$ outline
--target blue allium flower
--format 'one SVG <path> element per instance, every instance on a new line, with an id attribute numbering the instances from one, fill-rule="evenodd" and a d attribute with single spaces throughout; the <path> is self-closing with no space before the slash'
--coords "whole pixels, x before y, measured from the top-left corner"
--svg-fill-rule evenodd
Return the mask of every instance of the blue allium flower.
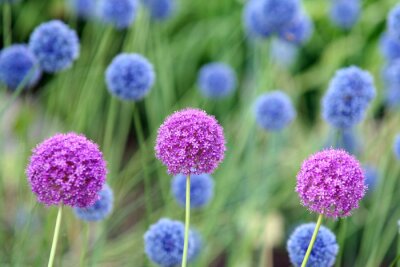
<path id="1" fill-rule="evenodd" d="M 147 7 L 152 18 L 156 20 L 164 20 L 170 18 L 173 14 L 176 9 L 176 0 L 142 0 L 143 3 L 145 7 Z"/>
<path id="2" fill-rule="evenodd" d="M 209 174 L 201 174 L 199 175 L 191 175 L 190 179 L 191 207 L 195 208 L 199 208 L 203 207 L 209 203 L 213 196 L 214 190 L 214 182 L 212 178 Z M 184 207 L 186 202 L 186 175 L 180 174 L 174 177 L 171 182 L 171 187 L 172 193 L 176 200 L 180 205 Z"/>
<path id="3" fill-rule="evenodd" d="M 235 90 L 236 86 L 236 75 L 233 69 L 229 65 L 219 62 L 215 62 L 204 65 L 200 70 L 198 76 L 198 85 L 202 94 L 206 97 L 211 98 L 222 98 L 227 96 L 231 94 Z"/>
<path id="4" fill-rule="evenodd" d="M 361 9 L 359 0 L 332 0 L 330 14 L 331 21 L 337 26 L 343 29 L 348 29 L 352 28 L 357 21 L 359 17 L 360 11 Z"/>
<path id="5" fill-rule="evenodd" d="M 113 204 L 113 192 L 111 188 L 106 184 L 105 184 L 102 189 L 99 193 L 99 199 L 95 203 L 95 204 L 86 208 L 77 208 L 79 207 L 74 208 L 74 212 L 79 219 L 86 221 L 99 221 L 105 219 L 112 212 Z"/>
<path id="6" fill-rule="evenodd" d="M 96 7 L 96 0 L 68 0 L 68 3 L 73 12 L 79 17 L 83 18 L 87 18 L 91 17 L 95 15 Z"/>
<path id="7" fill-rule="evenodd" d="M 370 192 L 374 191 L 378 182 L 379 177 L 379 173 L 376 167 L 375 167 L 371 165 L 364 165 L 363 167 L 365 179 L 365 184 L 368 188 L 368 191 L 366 192 Z"/>
<path id="8" fill-rule="evenodd" d="M 296 112 L 289 97 L 284 93 L 280 91 L 273 91 L 259 96 L 255 103 L 255 114 L 256 120 L 260 127 L 270 131 L 279 131 L 286 127 L 289 123 L 293 121 L 296 116 Z"/>
<path id="9" fill-rule="evenodd" d="M 132 54 L 122 53 L 114 58 L 113 60 L 106 70 L 106 81 L 109 92 L 122 100 L 138 101 L 144 98 L 149 92 L 155 81 L 155 75 L 152 64 L 144 57 L 138 54 Z"/>
<path id="10" fill-rule="evenodd" d="M 339 248 L 335 236 L 328 228 L 321 226 L 318 233 L 315 243 L 310 255 L 307 265 L 307 267 L 331 267 L 335 262 L 336 257 Z M 302 262 L 307 250 L 309 244 L 311 240 L 312 235 L 316 225 L 315 223 L 309 223 L 298 226 L 295 230 L 290 237 L 287 243 L 287 250 L 288 250 L 291 263 L 296 267 L 301 266 Z"/>
<path id="11" fill-rule="evenodd" d="M 28 88 L 34 86 L 38 81 L 41 75 L 41 72 L 36 58 L 26 45 L 17 44 L 3 49 L 0 53 L 0 83 L 4 84 L 9 88 L 13 90 L 17 89 L 19 85 L 26 85 L 23 87 Z"/>
<path id="12" fill-rule="evenodd" d="M 268 37 L 272 34 L 272 30 L 269 26 L 264 14 L 263 14 L 262 10 L 263 0 L 249 0 L 246 4 L 243 13 L 243 18 L 245 29 L 250 36 L 264 38 Z"/>
<path id="13" fill-rule="evenodd" d="M 29 43 L 29 47 L 36 56 L 42 69 L 46 72 L 53 73 L 61 71 L 68 68 L 72 65 L 73 61 L 77 59 L 79 55 L 80 46 L 78 37 L 75 31 L 71 29 L 65 24 L 58 20 L 53 20 L 48 22 L 40 24 L 35 30 L 34 30 L 30 37 Z"/>
<path id="14" fill-rule="evenodd" d="M 385 88 L 385 100 L 386 104 L 390 107 L 395 108 L 400 106 L 400 85 L 392 85 L 394 86 L 389 86 Z"/>
<path id="15" fill-rule="evenodd" d="M 390 12 L 388 16 L 388 20 L 387 24 L 388 32 L 392 37 L 400 41 L 400 4 L 397 4 Z"/>
<path id="16" fill-rule="evenodd" d="M 274 31 L 279 32 L 282 27 L 294 20 L 296 16 L 300 10 L 300 4 L 299 0 L 262 0 L 262 5 L 261 7 L 267 27 Z"/>
<path id="17" fill-rule="evenodd" d="M 375 96 L 375 89 L 372 76 L 366 71 L 354 66 L 338 70 L 331 81 L 327 92 L 322 100 L 323 118 L 332 125 L 337 128 L 349 128 L 360 122 L 364 118 L 368 105 Z"/>
<path id="18" fill-rule="evenodd" d="M 169 219 L 163 218 L 156 223 L 150 226 L 150 227 L 144 236 L 145 248 L 145 252 L 151 261 L 163 267 L 173 267 L 179 265 L 182 260 L 184 241 L 184 224 L 178 221 L 174 221 Z M 188 239 L 188 259 L 192 259 L 195 254 L 195 238 L 192 230 L 190 230 Z"/>
<path id="19" fill-rule="evenodd" d="M 400 86 L 400 60 L 399 60 L 392 62 L 384 67 L 383 74 L 383 79 L 387 86 Z"/>
<path id="20" fill-rule="evenodd" d="M 299 52 L 299 50 L 298 46 L 297 46 L 292 43 L 279 39 L 273 39 L 271 43 L 270 50 L 270 54 L 273 60 L 279 65 L 283 67 L 288 68 L 292 66 L 294 64 Z"/>
<path id="21" fill-rule="evenodd" d="M 280 37 L 285 40 L 292 43 L 300 45 L 306 43 L 310 38 L 313 32 L 313 24 L 310 18 L 307 14 L 303 12 L 299 12 L 299 14 L 288 24 L 282 27 L 282 28 L 279 33 Z"/>
<path id="22" fill-rule="evenodd" d="M 138 6 L 137 0 L 99 0 L 98 8 L 99 16 L 104 22 L 109 23 L 113 25 L 119 29 L 123 29 L 129 27 L 133 23 L 135 19 Z"/>
<path id="23" fill-rule="evenodd" d="M 396 135 L 394 142 L 394 147 L 393 145 L 394 153 L 395 155 L 398 160 L 400 160 L 400 134 Z"/>
<path id="24" fill-rule="evenodd" d="M 355 155 L 359 153 L 361 148 L 361 145 L 358 138 L 355 134 L 353 128 L 343 129 L 338 128 L 340 129 L 335 129 L 332 133 L 329 139 L 328 143 L 326 147 L 332 147 L 337 149 L 340 148 L 345 150 L 349 153 Z"/>
<path id="25" fill-rule="evenodd" d="M 381 52 L 386 60 L 389 62 L 397 61 L 395 60 L 400 59 L 400 40 L 398 40 L 390 36 L 390 35 L 386 33 L 381 37 L 380 44 L 380 48 Z"/>

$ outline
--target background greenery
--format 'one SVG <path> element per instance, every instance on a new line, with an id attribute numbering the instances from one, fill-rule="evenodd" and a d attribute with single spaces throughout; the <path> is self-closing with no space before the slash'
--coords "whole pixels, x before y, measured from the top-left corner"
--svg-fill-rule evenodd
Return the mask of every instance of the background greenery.
<path id="1" fill-rule="evenodd" d="M 57 132 L 75 131 L 83 133 L 99 144 L 107 159 L 110 172 L 108 181 L 114 190 L 116 199 L 114 212 L 106 221 L 95 224 L 87 224 L 77 220 L 70 209 L 65 209 L 62 225 L 62 233 L 56 258 L 56 266 L 152 266 L 143 252 L 143 235 L 149 225 L 164 217 L 183 220 L 185 212 L 174 201 L 170 192 L 170 179 L 165 168 L 155 158 L 153 148 L 157 129 L 167 115 L 184 107 L 199 107 L 216 116 L 225 129 L 228 150 L 224 161 L 214 175 L 216 182 L 215 198 L 207 208 L 192 213 L 192 223 L 204 237 L 204 249 L 194 266 L 258 266 L 262 250 L 267 256 L 267 265 L 275 262 L 274 266 L 289 266 L 285 247 L 287 237 L 297 224 L 316 220 L 316 216 L 301 206 L 294 190 L 296 174 L 304 158 L 322 147 L 331 131 L 320 116 L 320 99 L 337 68 L 354 64 L 370 71 L 375 76 L 378 93 L 366 120 L 356 129 L 364 147 L 359 160 L 379 167 L 380 179 L 377 189 L 369 194 L 352 217 L 340 221 L 326 220 L 322 222 L 337 234 L 340 250 L 337 266 L 387 266 L 396 255 L 398 234 L 397 221 L 400 217 L 399 186 L 400 164 L 395 160 L 392 150 L 393 137 L 399 130 L 399 113 L 385 108 L 382 102 L 383 89 L 380 74 L 383 63 L 378 47 L 379 38 L 385 28 L 385 16 L 396 0 L 364 1 L 361 19 L 349 33 L 333 27 L 328 18 L 329 1 L 302 1 L 315 23 L 315 32 L 311 41 L 301 50 L 297 63 L 289 70 L 280 67 L 269 58 L 269 41 L 252 42 L 246 38 L 241 19 L 244 2 L 231 0 L 206 1 L 202 0 L 179 1 L 179 11 L 173 19 L 164 23 L 153 23 L 142 8 L 133 26 L 127 30 L 118 31 L 96 22 L 77 21 L 66 9 L 64 1 L 28 0 L 12 7 L 12 43 L 27 42 L 30 33 L 39 23 L 56 18 L 64 20 L 77 30 L 81 39 L 81 56 L 71 69 L 56 75 L 45 75 L 35 89 L 24 93 L 1 115 L 0 132 L 0 266 L 43 266 L 47 263 L 57 210 L 37 203 L 29 188 L 24 171 L 32 148 L 39 142 Z M 157 83 L 145 100 L 138 103 L 121 102 L 111 97 L 105 88 L 104 69 L 120 51 L 142 53 L 155 65 Z M 280 135 L 267 133 L 256 127 L 252 113 L 252 103 L 259 93 L 279 88 L 287 92 L 294 101 L 298 114 L 296 121 Z M 238 75 L 241 84 L 234 96 L 222 101 L 212 101 L 201 98 L 195 84 L 197 71 L 203 63 L 219 60 L 232 64 Z M 12 102 L 12 94 L 3 89 L 0 93 L 0 107 Z"/>

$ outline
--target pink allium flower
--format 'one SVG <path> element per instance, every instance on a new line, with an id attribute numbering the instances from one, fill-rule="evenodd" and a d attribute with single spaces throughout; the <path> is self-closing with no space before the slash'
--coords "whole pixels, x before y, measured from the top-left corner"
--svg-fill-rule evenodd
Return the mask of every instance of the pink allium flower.
<path id="1" fill-rule="evenodd" d="M 333 218 L 350 216 L 352 210 L 358 208 L 359 202 L 364 196 L 366 189 L 363 172 L 359 162 L 352 156 L 343 150 L 329 149 L 317 153 L 313 155 L 304 162 L 297 176 L 297 182 L 296 191 L 299 195 L 302 204 L 311 211 Z"/>
<path id="2" fill-rule="evenodd" d="M 171 114 L 159 128 L 155 148 L 156 152 L 156 156 L 163 164 L 167 166 L 168 173 L 173 175 L 182 174 L 188 175 L 193 174 L 212 173 L 223 159 L 225 150 L 225 143 L 223 129 L 214 117 L 206 114 L 204 111 L 196 109 L 185 109 Z"/>
<path id="3" fill-rule="evenodd" d="M 32 190 L 37 196 L 38 201 L 47 205 L 65 205 L 82 208 L 93 205 L 98 199 L 98 193 L 102 188 L 105 181 L 107 172 L 106 163 L 101 152 L 96 144 L 92 142 L 82 135 L 71 133 L 66 134 L 58 134 L 44 141 L 35 148 L 26 171 Z"/>

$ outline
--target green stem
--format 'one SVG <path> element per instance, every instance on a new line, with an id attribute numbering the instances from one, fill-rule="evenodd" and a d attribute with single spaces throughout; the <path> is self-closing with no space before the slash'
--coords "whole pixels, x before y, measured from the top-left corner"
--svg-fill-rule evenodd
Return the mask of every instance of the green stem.
<path id="1" fill-rule="evenodd" d="M 89 228 L 87 223 L 84 223 L 84 228 L 83 243 L 81 251 L 80 266 L 83 267 L 85 266 L 85 262 L 87 251 L 89 251 Z"/>
<path id="2" fill-rule="evenodd" d="M 182 267 L 186 267 L 187 266 L 187 262 L 188 242 L 189 233 L 190 217 L 190 175 L 188 175 L 186 181 L 186 200 L 185 207 L 186 205 L 185 218 L 185 226 L 184 243 L 184 247 L 182 261 Z"/>
<path id="3" fill-rule="evenodd" d="M 400 255 L 398 255 L 389 266 L 390 267 L 395 267 L 396 266 L 396 262 L 397 264 L 400 260 Z"/>
<path id="4" fill-rule="evenodd" d="M 323 216 L 321 213 L 318 218 L 316 226 L 310 242 L 306 253 L 302 263 L 301 267 L 306 267 L 307 263 L 313 247 L 322 222 Z"/>
<path id="5" fill-rule="evenodd" d="M 6 47 L 10 45 L 11 43 L 11 4 L 6 1 L 4 4 L 3 9 L 3 47 Z"/>
<path id="6" fill-rule="evenodd" d="M 343 256 L 344 249 L 345 245 L 347 228 L 347 220 L 342 220 L 340 225 L 339 236 L 339 246 L 340 250 L 337 256 L 336 262 L 336 266 L 338 267 L 342 266 L 341 264 Z"/>
<path id="7" fill-rule="evenodd" d="M 117 112 L 117 100 L 113 97 L 112 96 L 110 103 L 107 119 L 105 131 L 104 142 L 104 150 L 110 152 L 111 150 L 112 144 L 111 146 L 112 141 L 115 123 Z M 111 153 L 109 153 L 109 157 L 111 158 Z"/>
<path id="8" fill-rule="evenodd" d="M 48 267 L 52 267 L 54 262 L 55 254 L 57 246 L 57 243 L 59 235 L 61 222 L 62 216 L 62 210 L 63 206 L 61 205 L 60 204 L 57 216 L 54 234 L 52 244 L 49 260 L 48 265 Z"/>

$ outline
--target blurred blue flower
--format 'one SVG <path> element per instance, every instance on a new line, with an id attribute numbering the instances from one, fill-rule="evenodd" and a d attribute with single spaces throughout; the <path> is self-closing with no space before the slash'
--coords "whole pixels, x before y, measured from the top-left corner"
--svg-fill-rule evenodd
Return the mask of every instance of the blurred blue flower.
<path id="1" fill-rule="evenodd" d="M 219 62 L 215 62 L 204 65 L 200 70 L 198 76 L 198 85 L 202 94 L 208 98 L 222 98 L 227 96 L 231 94 L 236 88 L 236 75 L 233 69 L 229 65 Z"/>
<path id="2" fill-rule="evenodd" d="M 379 173 L 377 168 L 371 165 L 364 165 L 363 168 L 365 179 L 365 185 L 367 185 L 368 189 L 367 193 L 368 192 L 373 192 L 375 189 L 379 179 Z"/>
<path id="3" fill-rule="evenodd" d="M 386 65 L 383 70 L 383 79 L 386 85 L 390 87 L 391 86 L 400 86 L 400 60 L 396 60 Z"/>
<path id="4" fill-rule="evenodd" d="M 99 17 L 106 23 L 112 24 L 115 28 L 122 29 L 129 27 L 134 21 L 136 17 L 136 13 L 138 8 L 137 0 L 99 0 L 98 7 Z"/>
<path id="5" fill-rule="evenodd" d="M 366 71 L 354 66 L 341 69 L 336 72 L 322 101 L 322 108 L 323 118 L 332 125 L 337 128 L 349 128 L 360 122 L 364 118 L 368 105 L 375 96 L 375 89 L 372 76 Z"/>
<path id="6" fill-rule="evenodd" d="M 344 129 L 338 128 L 340 129 L 335 129 L 331 131 L 331 134 L 327 143 L 326 147 L 329 148 L 331 147 L 336 148 L 340 148 L 345 150 L 349 153 L 355 155 L 356 155 L 360 152 L 361 148 L 361 143 L 360 145 L 359 139 L 354 132 L 354 128 L 348 128 Z"/>
<path id="7" fill-rule="evenodd" d="M 268 37 L 272 34 L 272 30 L 269 26 L 264 14 L 263 14 L 262 10 L 263 0 L 249 0 L 246 4 L 243 13 L 243 18 L 245 29 L 250 36 L 264 38 Z"/>
<path id="8" fill-rule="evenodd" d="M 396 6 L 392 8 L 392 9 L 389 13 L 388 17 L 387 26 L 388 32 L 391 36 L 391 37 L 396 39 L 400 41 L 400 4 L 397 4 Z"/>
<path id="9" fill-rule="evenodd" d="M 26 45 L 17 44 L 9 47 L 4 48 L 0 53 L 0 83 L 5 85 L 12 90 L 17 89 L 19 85 L 25 85 L 24 88 L 29 88 L 35 85 L 38 81 L 41 75 L 41 72 L 36 58 Z"/>
<path id="10" fill-rule="evenodd" d="M 296 112 L 289 97 L 284 93 L 280 91 L 273 91 L 264 94 L 258 97 L 255 103 L 254 109 L 256 120 L 259 126 L 266 130 L 273 131 L 279 131 L 281 130 L 294 120 L 296 116 Z"/>
<path id="11" fill-rule="evenodd" d="M 195 261 L 197 259 L 203 248 L 203 241 L 202 237 L 198 231 L 194 229 L 192 229 L 193 236 L 194 242 L 194 251 L 192 257 L 188 258 L 188 261 L 191 262 Z"/>
<path id="12" fill-rule="evenodd" d="M 304 12 L 299 12 L 299 14 L 288 24 L 282 27 L 279 33 L 280 37 L 288 42 L 300 45 L 306 43 L 310 38 L 313 32 L 313 24 L 309 16 Z"/>
<path id="13" fill-rule="evenodd" d="M 99 221 L 104 219 L 109 216 L 112 211 L 113 205 L 113 192 L 109 185 L 105 184 L 102 189 L 99 193 L 99 199 L 95 203 L 95 204 L 89 207 L 85 208 L 74 208 L 74 212 L 79 219 L 86 221 Z"/>
<path id="14" fill-rule="evenodd" d="M 386 86 L 385 89 L 385 102 L 389 107 L 394 108 L 400 107 L 400 85 L 394 85 L 390 86 Z"/>
<path id="15" fill-rule="evenodd" d="M 68 0 L 68 4 L 73 12 L 79 17 L 84 18 L 89 18 L 94 16 L 95 15 L 96 7 L 96 0 Z"/>
<path id="16" fill-rule="evenodd" d="M 179 265 L 182 259 L 184 240 L 184 224 L 178 221 L 174 221 L 166 218 L 162 218 L 156 223 L 150 226 L 150 227 L 144 235 L 145 251 L 150 260 L 159 265 L 165 267 L 173 267 Z M 195 238 L 192 230 L 190 230 L 188 240 L 188 260 L 192 259 L 195 254 Z"/>
<path id="17" fill-rule="evenodd" d="M 106 70 L 106 81 L 109 92 L 122 100 L 138 101 L 144 98 L 149 92 L 155 81 L 155 75 L 152 64 L 144 57 L 138 54 L 132 54 L 122 53 L 114 58 L 113 60 Z"/>
<path id="18" fill-rule="evenodd" d="M 352 28 L 355 23 L 356 23 L 358 19 L 360 14 L 361 8 L 359 0 L 332 0 L 331 4 L 330 17 L 333 24 L 343 29 L 348 29 Z"/>
<path id="19" fill-rule="evenodd" d="M 300 4 L 299 0 L 262 0 L 262 5 L 261 7 L 265 22 L 267 27 L 272 31 L 278 32 L 285 26 L 293 21 L 297 15 L 300 11 Z"/>
<path id="20" fill-rule="evenodd" d="M 143 3 L 145 7 L 147 7 L 152 18 L 156 20 L 164 20 L 170 18 L 173 14 L 176 9 L 176 0 L 142 0 Z"/>
<path id="21" fill-rule="evenodd" d="M 400 134 L 399 134 L 395 136 L 394 143 L 393 147 L 394 153 L 397 159 L 400 160 Z"/>
<path id="22" fill-rule="evenodd" d="M 58 20 L 53 20 L 48 22 L 40 24 L 33 32 L 30 37 L 29 43 L 29 47 L 36 56 L 42 69 L 46 72 L 53 73 L 61 71 L 71 67 L 73 61 L 77 59 L 79 55 L 80 46 L 78 37 L 75 31 L 71 29 L 64 23 Z"/>
<path id="23" fill-rule="evenodd" d="M 307 267 L 330 267 L 334 265 L 339 248 L 335 236 L 328 228 L 321 226 L 318 233 L 315 243 L 310 255 L 307 265 Z M 316 225 L 315 223 L 308 223 L 299 226 L 295 230 L 291 235 L 287 242 L 287 250 L 288 250 L 291 263 L 296 267 L 302 266 L 301 265 L 305 255 L 312 236 L 314 230 Z"/>
<path id="24" fill-rule="evenodd" d="M 294 45 L 295 44 L 279 39 L 275 39 L 275 38 L 271 41 L 270 52 L 271 57 L 274 61 L 274 62 L 282 67 L 287 68 L 291 67 L 295 62 L 299 52 L 299 50 L 298 46 Z"/>
<path id="25" fill-rule="evenodd" d="M 380 41 L 380 48 L 381 52 L 386 60 L 389 62 L 391 62 L 395 61 L 400 58 L 400 41 L 391 37 L 388 33 L 384 33 L 381 38 Z"/>
<path id="26" fill-rule="evenodd" d="M 203 207 L 209 203 L 213 196 L 214 192 L 214 182 L 212 177 L 208 174 L 202 174 L 198 175 L 190 175 L 190 187 L 191 199 L 190 203 L 192 208 L 199 208 Z M 174 197 L 179 204 L 184 207 L 186 202 L 186 175 L 180 174 L 174 177 L 171 182 L 171 190 Z"/>

